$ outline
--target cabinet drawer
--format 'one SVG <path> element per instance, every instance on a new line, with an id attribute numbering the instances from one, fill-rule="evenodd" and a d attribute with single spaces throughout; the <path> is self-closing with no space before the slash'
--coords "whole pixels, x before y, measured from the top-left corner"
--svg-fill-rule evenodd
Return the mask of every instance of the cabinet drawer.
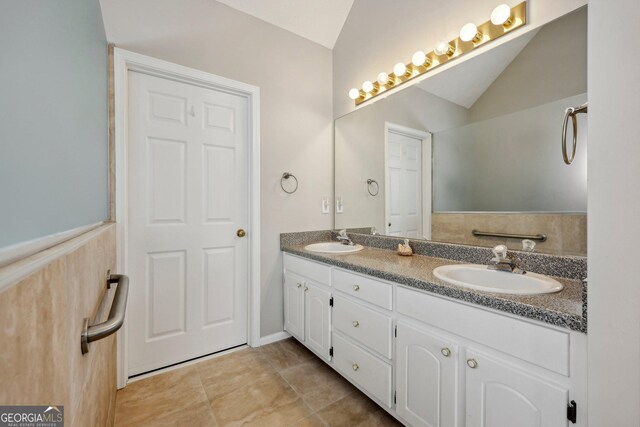
<path id="1" fill-rule="evenodd" d="M 285 253 L 283 256 L 283 263 L 285 271 L 294 273 L 312 280 L 322 285 L 330 286 L 331 282 L 331 267 L 311 261 L 308 261 Z"/>
<path id="2" fill-rule="evenodd" d="M 392 398 L 391 383 L 392 370 L 390 365 L 377 358 L 358 346 L 349 342 L 338 334 L 334 333 L 332 337 L 334 350 L 333 363 L 337 370 L 360 386 L 369 393 L 375 397 L 387 407 L 391 407 Z"/>
<path id="3" fill-rule="evenodd" d="M 392 321 L 391 317 L 382 314 L 342 297 L 334 296 L 333 319 L 333 327 L 348 336 L 358 341 L 388 359 L 392 358 Z"/>
<path id="4" fill-rule="evenodd" d="M 569 351 L 570 333 L 491 312 L 484 309 L 450 301 L 420 292 L 398 287 L 396 309 L 400 313 L 498 350 L 563 375 L 569 376 Z"/>
<path id="5" fill-rule="evenodd" d="M 392 309 L 392 286 L 374 279 L 338 269 L 334 269 L 332 278 L 334 287 L 339 290 L 353 296 L 373 304 L 384 308 L 390 310 Z"/>

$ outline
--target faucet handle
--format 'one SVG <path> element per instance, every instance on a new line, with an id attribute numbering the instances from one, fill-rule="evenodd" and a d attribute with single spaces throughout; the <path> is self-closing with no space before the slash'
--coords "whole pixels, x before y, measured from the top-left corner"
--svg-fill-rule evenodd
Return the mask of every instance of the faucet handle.
<path id="1" fill-rule="evenodd" d="M 343 230 L 339 230 L 338 235 L 342 237 L 346 237 L 347 236 L 347 232 L 346 229 L 341 229 Z"/>
<path id="2" fill-rule="evenodd" d="M 496 245 L 492 250 L 493 256 L 494 254 L 494 258 L 493 260 L 497 262 L 506 258 L 508 249 L 506 245 Z"/>

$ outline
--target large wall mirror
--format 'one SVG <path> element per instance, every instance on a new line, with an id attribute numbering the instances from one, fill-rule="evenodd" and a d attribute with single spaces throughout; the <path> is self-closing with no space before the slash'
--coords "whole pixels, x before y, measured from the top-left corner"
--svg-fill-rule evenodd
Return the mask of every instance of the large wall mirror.
<path id="1" fill-rule="evenodd" d="M 363 228 L 385 235 L 485 246 L 505 243 L 512 249 L 522 249 L 522 237 L 510 238 L 481 234 L 510 234 L 539 237 L 535 251 L 568 255 L 586 255 L 587 166 L 587 114 L 578 115 L 577 153 L 573 163 L 566 166 L 561 153 L 561 134 L 565 109 L 579 106 L 587 101 L 587 11 L 585 7 L 535 30 L 526 31 L 509 41 L 336 120 L 335 125 L 335 228 Z"/>

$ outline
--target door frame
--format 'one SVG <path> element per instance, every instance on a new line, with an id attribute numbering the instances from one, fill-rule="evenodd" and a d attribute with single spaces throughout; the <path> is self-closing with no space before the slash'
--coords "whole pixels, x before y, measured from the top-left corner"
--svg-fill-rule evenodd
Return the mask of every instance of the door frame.
<path id="1" fill-rule="evenodd" d="M 385 206 L 384 224 L 385 234 L 389 233 L 388 232 L 389 202 L 389 193 L 387 190 L 389 186 L 388 161 L 388 136 L 390 131 L 421 140 L 421 176 L 422 234 L 419 239 L 431 239 L 432 194 L 432 134 L 428 131 L 424 131 L 415 129 L 389 122 L 384 122 L 384 160 Z M 424 174 L 424 165 L 429 163 L 429 174 Z"/>
<path id="2" fill-rule="evenodd" d="M 198 70 L 114 47 L 113 59 L 114 85 L 114 134 L 115 192 L 111 199 L 115 204 L 117 270 L 122 274 L 128 274 L 127 256 L 128 252 L 128 143 L 128 104 L 129 94 L 128 71 L 134 71 L 189 84 L 233 93 L 247 98 L 249 108 L 248 155 L 249 213 L 248 236 L 249 241 L 248 262 L 249 267 L 247 312 L 248 316 L 247 340 L 251 347 L 260 347 L 260 133 L 260 87 L 254 86 Z M 128 358 L 126 346 L 128 335 L 128 323 L 126 319 L 118 334 L 117 345 L 117 385 L 119 389 L 125 387 L 128 379 Z"/>

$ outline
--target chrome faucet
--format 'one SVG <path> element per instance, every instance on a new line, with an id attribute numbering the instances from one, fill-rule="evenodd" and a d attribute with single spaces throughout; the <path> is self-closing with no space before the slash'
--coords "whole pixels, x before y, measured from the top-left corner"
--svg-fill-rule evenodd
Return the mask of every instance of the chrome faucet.
<path id="1" fill-rule="evenodd" d="M 489 262 L 488 268 L 494 270 L 501 271 L 518 274 L 525 274 L 526 272 L 520 268 L 520 263 L 518 259 L 514 256 L 508 257 L 508 250 L 507 246 L 503 245 L 497 245 L 491 250 L 494 256 Z"/>
<path id="2" fill-rule="evenodd" d="M 343 229 L 338 232 L 337 240 L 339 240 L 342 244 L 352 246 L 356 245 L 355 244 L 348 236 L 346 230 L 347 229 Z"/>

